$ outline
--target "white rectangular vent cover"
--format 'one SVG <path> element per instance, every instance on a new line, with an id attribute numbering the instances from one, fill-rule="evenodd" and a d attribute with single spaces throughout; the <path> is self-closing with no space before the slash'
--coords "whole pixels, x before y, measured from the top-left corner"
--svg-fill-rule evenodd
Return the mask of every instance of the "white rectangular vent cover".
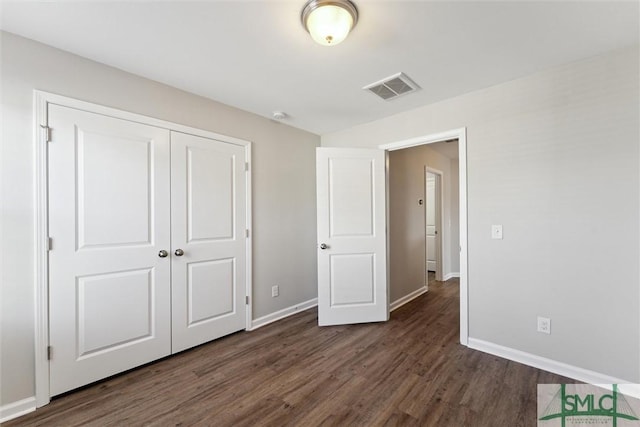
<path id="1" fill-rule="evenodd" d="M 398 73 L 396 74 L 366 86 L 362 89 L 367 90 L 385 100 L 391 100 L 403 95 L 413 92 L 421 88 L 416 83 L 411 80 L 408 76 L 403 73 Z"/>

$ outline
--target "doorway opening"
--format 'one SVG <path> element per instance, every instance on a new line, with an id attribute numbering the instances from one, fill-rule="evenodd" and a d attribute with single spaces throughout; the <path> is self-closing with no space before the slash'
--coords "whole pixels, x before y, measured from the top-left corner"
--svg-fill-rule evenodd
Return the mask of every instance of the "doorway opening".
<path id="1" fill-rule="evenodd" d="M 442 244 L 442 233 L 443 207 L 444 207 L 442 185 L 443 187 L 444 172 L 426 165 L 424 168 L 425 185 L 424 183 L 425 193 L 424 205 L 425 217 L 425 251 L 426 285 L 428 287 L 430 280 L 443 281 L 442 264 L 443 251 Z M 457 217 L 457 212 L 450 212 L 450 215 Z"/>
<path id="2" fill-rule="evenodd" d="M 466 201 L 466 131 L 464 128 L 379 146 L 387 151 L 388 239 L 390 310 L 397 308 L 427 292 L 429 277 L 442 282 L 459 276 L 460 290 L 460 342 L 467 346 L 468 334 L 467 242 Z"/>

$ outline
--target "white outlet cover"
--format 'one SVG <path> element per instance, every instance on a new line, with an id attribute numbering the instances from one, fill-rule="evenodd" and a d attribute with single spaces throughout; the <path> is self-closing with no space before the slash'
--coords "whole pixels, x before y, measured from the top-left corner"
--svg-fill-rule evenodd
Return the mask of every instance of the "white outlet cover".
<path id="1" fill-rule="evenodd" d="M 538 317 L 537 320 L 537 331 L 543 333 L 549 334 L 552 332 L 550 331 L 551 325 L 551 319 L 543 317 Z"/>
<path id="2" fill-rule="evenodd" d="M 492 239 L 496 239 L 499 240 L 503 239 L 503 230 L 502 225 L 492 225 L 491 228 L 491 235 Z"/>

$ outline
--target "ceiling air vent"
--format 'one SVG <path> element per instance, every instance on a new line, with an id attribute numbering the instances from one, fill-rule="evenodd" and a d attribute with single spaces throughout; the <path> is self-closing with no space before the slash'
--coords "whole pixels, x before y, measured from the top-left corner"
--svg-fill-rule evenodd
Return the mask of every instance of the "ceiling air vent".
<path id="1" fill-rule="evenodd" d="M 382 80 L 366 86 L 363 89 L 371 92 L 384 100 L 391 100 L 403 95 L 413 92 L 421 88 L 407 76 L 403 73 L 398 73 Z"/>

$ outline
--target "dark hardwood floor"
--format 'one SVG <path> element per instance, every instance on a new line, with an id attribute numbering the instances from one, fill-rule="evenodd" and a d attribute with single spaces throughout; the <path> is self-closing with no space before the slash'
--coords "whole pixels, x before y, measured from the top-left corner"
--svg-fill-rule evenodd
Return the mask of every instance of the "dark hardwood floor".
<path id="1" fill-rule="evenodd" d="M 6 427 L 17 426 L 345 426 L 437 426 L 509 427 L 536 425 L 536 383 L 572 383 L 572 380 L 466 348 L 458 344 L 458 281 L 431 282 L 429 292 L 392 313 L 390 322 L 382 324 L 367 324 L 321 328 L 317 326 L 317 311 L 312 309 L 251 332 L 241 332 L 56 398 L 48 405 L 31 414 L 6 423 Z"/>

